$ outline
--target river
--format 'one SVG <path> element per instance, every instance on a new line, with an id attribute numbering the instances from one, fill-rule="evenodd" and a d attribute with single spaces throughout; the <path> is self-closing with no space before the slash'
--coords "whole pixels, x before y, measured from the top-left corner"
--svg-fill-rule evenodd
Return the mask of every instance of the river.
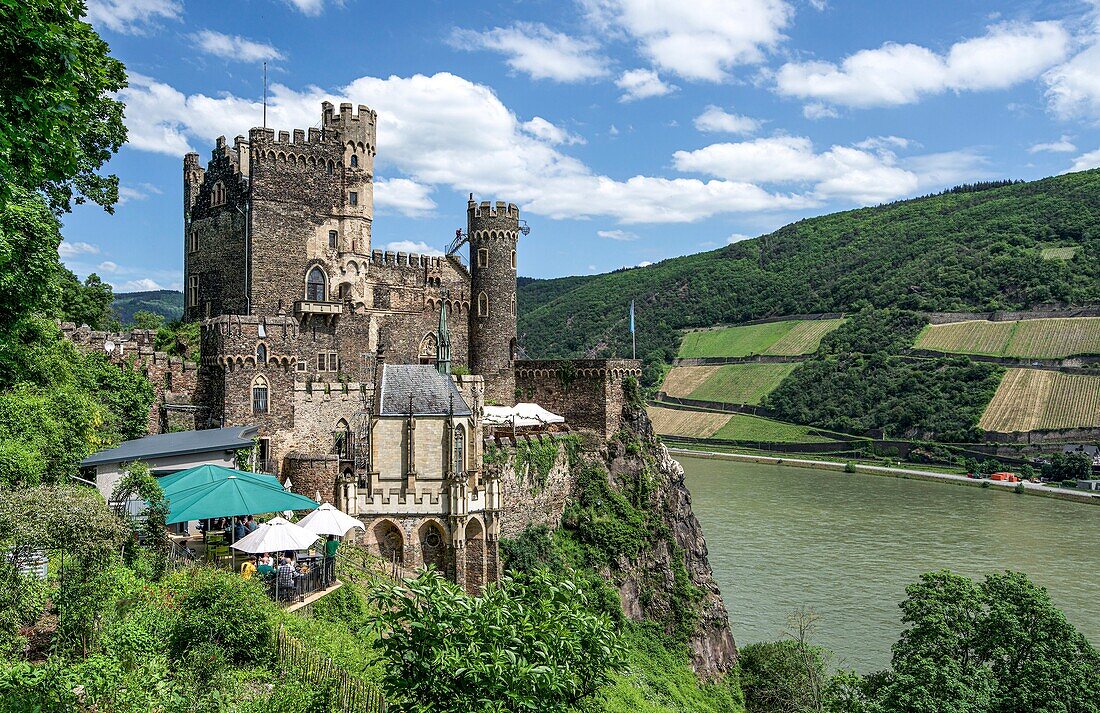
<path id="1" fill-rule="evenodd" d="M 1006 568 L 1021 571 L 1046 588 L 1057 606 L 1095 644 L 1100 643 L 1100 516 L 1099 506 L 948 484 L 842 472 L 676 456 L 684 466 L 694 511 L 702 525 L 715 578 L 728 608 L 737 644 L 782 638 L 789 613 L 803 606 L 819 614 L 816 642 L 836 652 L 836 664 L 866 672 L 888 667 L 890 648 L 901 630 L 898 604 L 904 597 L 904 588 L 923 572 L 945 568 L 974 577 Z"/>

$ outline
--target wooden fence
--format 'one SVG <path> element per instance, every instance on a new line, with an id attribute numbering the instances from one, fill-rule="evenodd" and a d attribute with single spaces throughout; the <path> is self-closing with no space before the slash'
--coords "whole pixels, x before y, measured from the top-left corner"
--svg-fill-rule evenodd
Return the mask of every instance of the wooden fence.
<path id="1" fill-rule="evenodd" d="M 276 653 L 281 675 L 292 671 L 315 685 L 328 688 L 330 701 L 336 709 L 346 713 L 384 713 L 388 708 L 380 688 L 354 677 L 338 666 L 328 657 L 306 648 L 301 641 L 287 633 L 281 624 L 276 632 Z"/>

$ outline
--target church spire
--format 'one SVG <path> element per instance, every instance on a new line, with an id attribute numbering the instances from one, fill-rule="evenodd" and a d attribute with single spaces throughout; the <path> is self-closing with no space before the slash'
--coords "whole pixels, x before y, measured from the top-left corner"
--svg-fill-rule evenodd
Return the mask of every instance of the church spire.
<path id="1" fill-rule="evenodd" d="M 451 346 L 447 322 L 447 302 L 445 298 L 441 303 L 439 322 L 437 333 L 437 343 L 436 366 L 439 373 L 446 375 L 450 375 L 451 371 Z"/>

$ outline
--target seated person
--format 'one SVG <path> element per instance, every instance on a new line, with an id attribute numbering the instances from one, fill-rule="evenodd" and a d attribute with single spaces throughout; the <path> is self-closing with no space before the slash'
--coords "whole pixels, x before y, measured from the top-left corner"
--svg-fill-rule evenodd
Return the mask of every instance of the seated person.
<path id="1" fill-rule="evenodd" d="M 268 575 L 274 572 L 275 570 L 274 560 L 268 552 L 260 556 L 257 565 L 257 570 L 260 575 Z"/>
<path id="2" fill-rule="evenodd" d="M 292 561 L 288 558 L 283 558 L 282 562 L 277 569 L 276 578 L 276 586 L 282 599 L 292 599 L 296 594 L 296 583 L 298 575 L 294 568 Z"/>
<path id="3" fill-rule="evenodd" d="M 234 541 L 238 541 L 244 538 L 248 533 L 248 531 L 243 520 L 242 519 L 238 519 L 234 528 Z"/>

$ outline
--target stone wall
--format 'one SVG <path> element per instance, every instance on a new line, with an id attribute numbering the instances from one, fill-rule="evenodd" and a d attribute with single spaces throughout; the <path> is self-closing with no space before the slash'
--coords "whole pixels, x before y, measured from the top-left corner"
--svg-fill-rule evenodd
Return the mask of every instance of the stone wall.
<path id="1" fill-rule="evenodd" d="M 529 473 L 516 471 L 515 450 L 509 447 L 502 449 L 506 460 L 486 465 L 486 477 L 499 477 L 501 487 L 502 499 L 505 504 L 500 523 L 500 537 L 514 539 L 528 526 L 545 526 L 551 529 L 559 527 L 564 509 L 572 495 L 575 481 L 570 469 L 566 449 L 560 445 L 557 457 L 542 486 L 535 487 Z"/>
<path id="2" fill-rule="evenodd" d="M 129 332 L 113 333 L 92 330 L 85 325 L 80 327 L 72 323 L 62 323 L 60 327 L 63 335 L 82 351 L 106 353 L 111 362 L 121 367 L 140 369 L 150 381 L 154 390 L 154 400 L 149 412 L 147 429 L 150 435 L 176 430 L 188 430 L 196 427 L 196 423 L 206 419 L 206 412 L 194 398 L 198 383 L 199 365 L 187 361 L 179 357 L 169 357 L 166 353 L 154 351 L 155 330 L 133 330 Z"/>
<path id="3" fill-rule="evenodd" d="M 322 501 L 333 502 L 337 500 L 336 485 L 339 474 L 339 462 L 337 456 L 333 454 L 305 453 L 292 452 L 284 457 L 282 476 L 285 483 L 286 478 L 290 478 L 292 491 L 313 499 L 319 493 Z"/>
<path id="4" fill-rule="evenodd" d="M 623 383 L 627 377 L 641 378 L 641 360 L 608 359 L 604 360 L 521 360 L 515 361 L 516 387 L 519 400 L 534 402 L 555 413 L 564 416 L 571 427 L 594 430 L 607 439 L 619 430 L 624 402 Z"/>

